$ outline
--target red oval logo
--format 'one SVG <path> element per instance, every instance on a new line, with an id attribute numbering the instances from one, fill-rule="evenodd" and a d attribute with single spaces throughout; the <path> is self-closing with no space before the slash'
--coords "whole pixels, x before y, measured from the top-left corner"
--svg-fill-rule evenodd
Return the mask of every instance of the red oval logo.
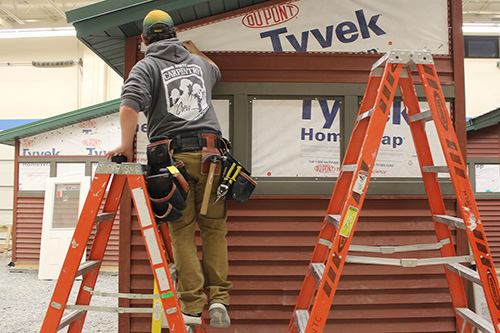
<path id="1" fill-rule="evenodd" d="M 336 169 L 335 167 L 331 165 L 322 164 L 314 166 L 314 170 L 317 172 L 324 173 L 334 173 Z"/>
<path id="2" fill-rule="evenodd" d="M 81 141 L 84 146 L 92 147 L 96 147 L 102 144 L 102 141 L 100 139 L 92 138 L 88 138 Z"/>
<path id="3" fill-rule="evenodd" d="M 250 13 L 243 17 L 242 21 L 243 25 L 249 28 L 264 28 L 273 26 L 287 22 L 294 18 L 298 15 L 299 9 L 296 5 L 292 4 L 281 4 L 255 11 Z"/>
<path id="4" fill-rule="evenodd" d="M 28 139 L 24 139 L 22 145 L 26 148 L 35 146 L 35 141 L 33 140 Z"/>
<path id="5" fill-rule="evenodd" d="M 82 122 L 78 123 L 78 125 L 80 128 L 87 129 L 95 128 L 96 126 L 96 122 L 93 120 L 89 120 Z"/>

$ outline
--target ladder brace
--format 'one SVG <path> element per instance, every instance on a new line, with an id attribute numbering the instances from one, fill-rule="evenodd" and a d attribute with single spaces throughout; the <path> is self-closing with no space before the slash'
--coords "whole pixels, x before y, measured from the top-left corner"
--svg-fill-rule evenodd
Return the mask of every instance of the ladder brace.
<path id="1" fill-rule="evenodd" d="M 367 264 L 374 264 L 396 266 L 409 267 L 413 267 L 431 265 L 435 265 L 451 263 L 466 262 L 473 262 L 474 260 L 473 255 L 468 255 L 464 256 L 446 257 L 429 258 L 425 258 L 421 259 L 413 258 L 404 259 L 392 258 L 366 257 L 360 256 L 346 256 L 346 262 L 350 263 Z"/>

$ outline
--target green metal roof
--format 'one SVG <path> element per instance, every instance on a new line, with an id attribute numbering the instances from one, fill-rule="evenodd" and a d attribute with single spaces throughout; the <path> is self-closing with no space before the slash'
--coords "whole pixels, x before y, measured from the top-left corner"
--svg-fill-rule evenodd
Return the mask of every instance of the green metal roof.
<path id="1" fill-rule="evenodd" d="M 491 126 L 500 123 L 500 108 L 491 111 L 487 113 L 481 115 L 474 118 L 469 119 L 466 123 L 466 130 L 468 131 L 477 130 Z"/>
<path id="2" fill-rule="evenodd" d="M 77 33 L 77 37 L 120 75 L 123 76 L 124 64 L 125 42 L 126 38 L 139 35 L 142 31 L 142 20 L 151 9 L 160 9 L 168 12 L 173 19 L 175 24 L 178 25 L 261 3 L 272 0 L 107 0 L 66 12 L 67 21 L 75 26 Z"/>
<path id="3" fill-rule="evenodd" d="M 6 130 L 0 132 L 0 143 L 14 146 L 16 140 L 42 133 L 87 120 L 118 112 L 120 104 L 120 99 L 116 99 L 110 101 L 65 113 L 30 123 Z"/>

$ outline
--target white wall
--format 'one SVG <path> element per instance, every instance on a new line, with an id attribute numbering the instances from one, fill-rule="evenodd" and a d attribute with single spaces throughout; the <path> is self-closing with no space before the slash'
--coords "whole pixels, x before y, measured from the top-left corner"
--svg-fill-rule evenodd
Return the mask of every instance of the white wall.
<path id="1" fill-rule="evenodd" d="M 119 97 L 122 82 L 122 78 L 85 46 L 74 37 L 46 37 L 38 38 L 0 39 L 0 98 L 2 102 L 0 108 L 0 119 L 42 119 L 106 101 Z M 14 171 L 14 148 L 0 144 L 0 208 L 0 224 L 12 224 Z M 83 67 L 74 66 L 68 67 L 35 67 L 31 66 L 31 61 L 63 61 L 72 60 L 77 61 L 80 57 L 83 61 Z"/>
<path id="2" fill-rule="evenodd" d="M 466 117 L 476 117 L 500 107 L 500 68 L 498 68 L 499 59 L 477 59 L 467 58 L 465 61 L 465 80 L 466 102 Z"/>

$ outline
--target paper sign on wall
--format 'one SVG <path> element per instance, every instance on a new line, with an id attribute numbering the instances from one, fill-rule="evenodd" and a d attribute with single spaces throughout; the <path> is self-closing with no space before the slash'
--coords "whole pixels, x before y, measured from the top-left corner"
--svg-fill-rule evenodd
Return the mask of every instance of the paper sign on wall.
<path id="1" fill-rule="evenodd" d="M 253 100 L 252 105 L 252 175 L 259 177 L 337 177 L 341 166 L 340 153 L 340 102 L 333 100 Z M 376 178 L 399 177 L 421 177 L 420 168 L 409 126 L 407 113 L 401 101 L 394 101 L 382 139 L 373 171 L 372 176 Z M 425 125 L 428 138 L 435 165 L 445 165 L 445 161 L 434 124 L 430 122 Z M 421 110 L 428 110 L 428 103 L 419 103 Z"/>
<path id="2" fill-rule="evenodd" d="M 336 100 L 253 100 L 252 105 L 252 175 L 259 177 L 335 177 L 339 174 L 340 162 L 340 101 Z"/>
<path id="3" fill-rule="evenodd" d="M 240 51 L 343 52 L 386 52 L 392 49 L 430 50 L 434 54 L 449 54 L 448 13 L 448 5 L 446 0 L 387 0 L 381 1 L 359 0 L 354 1 L 334 0 L 292 0 L 287 2 L 265 7 L 228 18 L 193 27 L 179 32 L 179 39 L 195 41 L 200 49 L 206 51 Z"/>

